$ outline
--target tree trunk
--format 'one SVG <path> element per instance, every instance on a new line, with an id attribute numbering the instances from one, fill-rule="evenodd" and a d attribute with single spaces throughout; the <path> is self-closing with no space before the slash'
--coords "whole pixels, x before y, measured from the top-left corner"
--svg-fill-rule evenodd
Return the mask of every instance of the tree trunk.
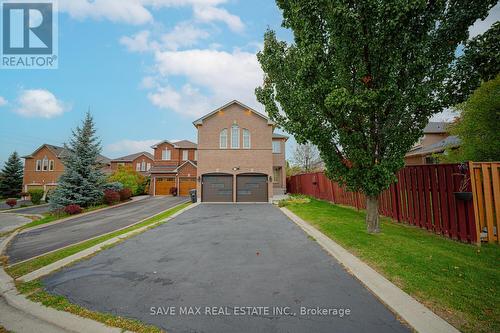
<path id="1" fill-rule="evenodd" d="M 366 222 L 367 226 L 367 232 L 372 234 L 379 233 L 380 231 L 379 224 L 378 201 L 378 197 L 376 196 L 367 196 Z"/>

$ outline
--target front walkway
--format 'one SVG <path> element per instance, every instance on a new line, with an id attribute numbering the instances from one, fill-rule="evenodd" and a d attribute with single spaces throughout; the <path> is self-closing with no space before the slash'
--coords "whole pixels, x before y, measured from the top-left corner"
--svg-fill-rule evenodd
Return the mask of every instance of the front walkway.
<path id="1" fill-rule="evenodd" d="M 275 206 L 264 204 L 202 204 L 180 215 L 166 224 L 148 231 L 112 248 L 45 278 L 44 282 L 50 292 L 67 296 L 71 301 L 91 309 L 131 317 L 163 328 L 171 332 L 409 332 L 385 306 L 318 246 L 316 242 L 308 237 Z M 187 307 L 185 315 L 180 313 L 182 307 Z M 174 308 L 175 313 L 164 314 Z"/>

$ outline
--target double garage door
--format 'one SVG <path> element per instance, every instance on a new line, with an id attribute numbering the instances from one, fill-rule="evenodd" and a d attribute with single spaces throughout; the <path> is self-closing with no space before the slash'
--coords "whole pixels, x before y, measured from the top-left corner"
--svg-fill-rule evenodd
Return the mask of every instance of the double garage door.
<path id="1" fill-rule="evenodd" d="M 176 186 L 176 177 L 156 177 L 155 192 L 156 195 L 170 195 L 170 189 Z M 179 196 L 188 196 L 191 189 L 196 189 L 196 177 L 181 177 L 178 179 L 179 183 L 178 192 Z"/>
<path id="2" fill-rule="evenodd" d="M 258 175 L 251 174 L 247 175 L 236 175 L 236 202 L 268 202 L 268 190 L 267 175 Z M 213 174 L 202 176 L 202 201 L 207 202 L 233 202 L 233 175 Z"/>

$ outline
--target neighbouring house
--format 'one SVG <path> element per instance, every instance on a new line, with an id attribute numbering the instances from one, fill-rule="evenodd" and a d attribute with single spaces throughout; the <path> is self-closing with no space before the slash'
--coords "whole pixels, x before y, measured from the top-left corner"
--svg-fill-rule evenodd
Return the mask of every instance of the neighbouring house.
<path id="1" fill-rule="evenodd" d="M 154 156 L 148 152 L 140 152 L 136 153 L 114 159 L 111 160 L 111 170 L 115 171 L 121 166 L 130 166 L 136 171 L 145 176 L 149 176 L 151 167 L 152 168 L 154 160 Z"/>
<path id="2" fill-rule="evenodd" d="M 429 122 L 427 126 L 424 128 L 423 135 L 415 145 L 405 154 L 405 165 L 432 164 L 440 163 L 439 162 L 435 155 L 445 153 L 447 148 L 456 148 L 460 146 L 460 141 L 458 137 L 449 135 L 448 126 L 451 124 L 447 122 Z"/>
<path id="3" fill-rule="evenodd" d="M 32 153 L 21 158 L 25 158 L 23 181 L 23 191 L 27 192 L 32 189 L 38 188 L 42 189 L 46 192 L 54 188 L 57 184 L 59 178 L 64 171 L 64 166 L 62 159 L 68 151 L 63 147 L 47 144 L 43 144 Z M 110 159 L 104 156 L 100 155 L 98 161 L 99 165 L 105 173 L 111 173 L 111 163 Z"/>
<path id="4" fill-rule="evenodd" d="M 150 193 L 154 195 L 170 195 L 172 188 L 178 188 L 178 195 L 183 196 L 189 195 L 189 190 L 196 188 L 197 167 L 198 153 L 196 144 L 187 140 L 183 140 L 175 142 L 165 140 L 152 146 L 154 150 L 153 159 L 153 164 L 150 170 L 151 180 Z"/>
<path id="5" fill-rule="evenodd" d="M 197 189 L 198 201 L 209 202 L 270 202 L 274 194 L 283 194 L 286 189 L 286 175 L 285 146 L 288 137 L 274 133 L 275 124 L 267 117 L 247 106 L 235 100 L 209 113 L 193 122 L 198 132 L 198 166 Z"/>

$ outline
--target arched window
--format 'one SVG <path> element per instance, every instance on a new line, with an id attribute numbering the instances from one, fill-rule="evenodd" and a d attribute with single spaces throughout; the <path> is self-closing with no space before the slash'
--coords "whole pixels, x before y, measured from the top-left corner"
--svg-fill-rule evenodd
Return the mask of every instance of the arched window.
<path id="1" fill-rule="evenodd" d="M 243 148 L 246 149 L 250 149 L 251 145 L 251 142 L 250 133 L 248 129 L 243 129 Z"/>
<path id="2" fill-rule="evenodd" d="M 220 149 L 226 149 L 227 147 L 227 129 L 225 128 L 226 129 L 222 129 L 220 133 Z"/>
<path id="3" fill-rule="evenodd" d="M 239 126 L 235 124 L 231 127 L 231 148 L 234 149 L 238 149 L 240 146 L 240 135 Z"/>

